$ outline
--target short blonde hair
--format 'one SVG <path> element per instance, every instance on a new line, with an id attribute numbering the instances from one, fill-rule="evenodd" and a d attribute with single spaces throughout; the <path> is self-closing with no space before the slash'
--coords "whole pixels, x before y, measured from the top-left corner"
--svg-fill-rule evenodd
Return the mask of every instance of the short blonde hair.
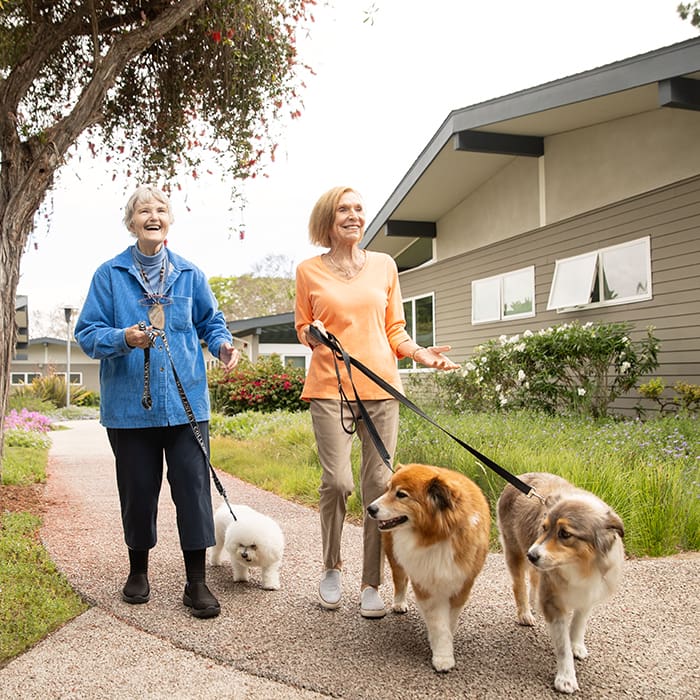
<path id="1" fill-rule="evenodd" d="M 134 238 L 136 235 L 131 229 L 135 209 L 141 204 L 152 199 L 157 200 L 167 206 L 169 214 L 169 220 L 171 224 L 175 221 L 172 212 L 170 202 L 168 197 L 164 192 L 152 185 L 139 185 L 130 197 L 125 207 L 123 222 Z"/>
<path id="2" fill-rule="evenodd" d="M 353 188 L 345 186 L 338 186 L 329 190 L 320 197 L 314 206 L 309 219 L 308 229 L 310 242 L 314 245 L 331 248 L 331 242 L 330 233 L 333 227 L 335 221 L 336 211 L 340 200 L 343 195 L 349 192 L 354 193 L 361 197 L 360 193 Z"/>

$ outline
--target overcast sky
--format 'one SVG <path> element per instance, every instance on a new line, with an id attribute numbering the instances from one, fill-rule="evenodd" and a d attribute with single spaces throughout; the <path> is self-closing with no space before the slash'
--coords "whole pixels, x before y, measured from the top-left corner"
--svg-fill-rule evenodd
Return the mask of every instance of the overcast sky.
<path id="1" fill-rule="evenodd" d="M 243 187 L 248 204 L 244 212 L 230 211 L 229 186 L 211 178 L 188 182 L 186 194 L 172 198 L 176 220 L 169 234 L 169 246 L 202 268 L 209 277 L 243 275 L 268 254 L 282 254 L 296 262 L 323 251 L 307 243 L 307 220 L 317 196 L 338 183 L 353 186 L 363 193 L 369 222 L 451 111 L 698 36 L 698 31 L 676 15 L 677 0 L 498 0 L 374 0 L 333 0 L 334 8 L 319 1 L 310 37 L 300 43 L 302 57 L 317 73 L 306 82 L 304 115 L 287 127 L 268 177 L 252 180 Z M 133 242 L 121 222 L 124 203 L 135 183 L 128 183 L 127 194 L 102 171 L 104 160 L 85 157 L 72 159 L 61 171 L 60 183 L 52 199 L 51 227 L 35 234 L 23 258 L 18 293 L 28 295 L 30 311 L 81 305 L 95 268 Z M 374 3 L 373 24 L 362 21 Z M 246 232 L 242 241 L 237 233 L 242 223 Z"/>

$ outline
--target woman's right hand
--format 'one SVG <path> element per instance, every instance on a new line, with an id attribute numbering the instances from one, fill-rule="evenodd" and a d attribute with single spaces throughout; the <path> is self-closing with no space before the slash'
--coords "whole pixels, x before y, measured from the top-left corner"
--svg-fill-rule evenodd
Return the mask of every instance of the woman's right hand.
<path id="1" fill-rule="evenodd" d="M 129 347 L 136 348 L 140 348 L 144 349 L 150 347 L 150 337 L 145 331 L 141 330 L 138 324 L 125 329 L 125 340 Z"/>
<path id="2" fill-rule="evenodd" d="M 323 335 L 328 335 L 324 325 L 322 321 L 318 320 L 314 320 L 310 326 L 306 326 L 305 333 L 305 338 L 309 347 L 313 350 L 316 347 L 321 344 L 321 343 L 314 338 L 311 334 L 309 329 L 311 325 L 319 330 Z"/>

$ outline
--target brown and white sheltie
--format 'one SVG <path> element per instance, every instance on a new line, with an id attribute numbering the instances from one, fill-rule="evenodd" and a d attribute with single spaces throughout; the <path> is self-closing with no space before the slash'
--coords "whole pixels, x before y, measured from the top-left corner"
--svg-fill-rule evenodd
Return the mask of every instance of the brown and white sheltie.
<path id="1" fill-rule="evenodd" d="M 432 665 L 436 671 L 448 671 L 455 666 L 453 639 L 459 616 L 467 601 L 474 581 L 483 567 L 489 547 L 490 514 L 487 501 L 479 487 L 467 477 L 453 470 L 420 464 L 398 465 L 389 483 L 387 492 L 368 506 L 367 513 L 377 521 L 382 534 L 385 552 L 391 567 L 394 586 L 393 610 L 401 614 L 407 611 L 407 585 L 410 580 L 419 610 L 426 625 L 432 654 Z"/>
<path id="2" fill-rule="evenodd" d="M 522 626 L 535 624 L 531 608 L 537 600 L 548 625 L 557 661 L 557 668 L 554 686 L 559 692 L 572 693 L 579 689 L 573 658 L 584 659 L 588 654 L 584 641 L 585 628 L 592 608 L 606 599 L 617 589 L 624 559 L 623 535 L 624 531 L 622 520 L 606 503 L 591 493 L 576 487 L 557 475 L 543 473 L 527 473 L 518 477 L 545 499 L 544 505 L 535 497 L 528 498 L 511 485 L 506 486 L 497 503 L 497 520 L 506 563 L 512 578 L 518 621 Z M 526 570 L 530 576 L 530 597 L 528 601 L 525 578 Z"/>

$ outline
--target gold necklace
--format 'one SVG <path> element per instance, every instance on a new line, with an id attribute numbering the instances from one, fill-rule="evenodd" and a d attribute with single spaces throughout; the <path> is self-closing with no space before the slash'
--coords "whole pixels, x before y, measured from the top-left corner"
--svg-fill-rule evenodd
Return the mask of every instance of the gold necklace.
<path id="1" fill-rule="evenodd" d="M 366 259 L 366 251 L 362 250 L 361 252 L 363 256 L 361 263 L 355 263 L 354 259 L 352 259 L 352 263 L 353 267 L 347 268 L 342 266 L 336 262 L 330 253 L 325 254 L 326 259 L 337 272 L 345 278 L 349 279 L 356 276 L 363 269 Z"/>

